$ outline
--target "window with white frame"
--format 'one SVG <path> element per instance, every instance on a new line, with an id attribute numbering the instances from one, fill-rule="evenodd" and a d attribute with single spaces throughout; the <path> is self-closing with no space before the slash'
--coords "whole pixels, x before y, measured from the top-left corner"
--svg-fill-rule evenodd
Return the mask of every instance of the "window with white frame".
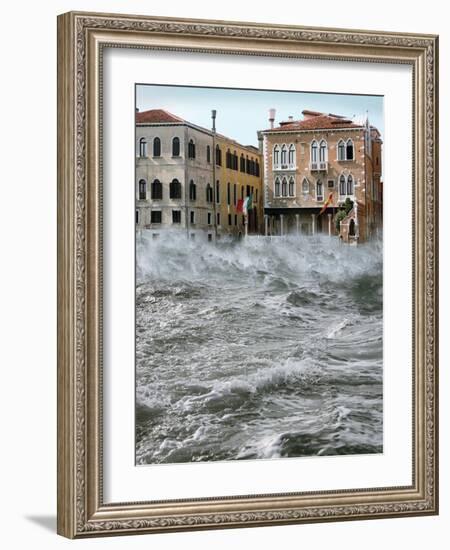
<path id="1" fill-rule="evenodd" d="M 355 158 L 355 149 L 353 140 L 350 138 L 346 140 L 341 139 L 338 143 L 337 150 L 337 157 L 338 161 L 353 161 Z"/>
<path id="2" fill-rule="evenodd" d="M 328 150 L 326 141 L 325 140 L 321 140 L 319 147 L 319 162 L 323 163 L 327 161 L 328 154 Z"/>
<path id="3" fill-rule="evenodd" d="M 276 197 L 280 196 L 280 179 L 278 176 L 275 180 L 274 187 L 274 194 Z"/>
<path id="4" fill-rule="evenodd" d="M 338 151 L 338 161 L 342 161 L 346 160 L 346 152 L 345 143 L 342 139 L 340 140 L 339 140 L 337 149 Z"/>
<path id="5" fill-rule="evenodd" d="M 354 145 L 352 139 L 348 139 L 346 145 L 346 160 L 354 160 Z"/>
<path id="6" fill-rule="evenodd" d="M 147 157 L 147 142 L 145 137 L 142 137 L 139 142 L 139 156 L 142 158 Z"/>
<path id="7" fill-rule="evenodd" d="M 316 141 L 314 140 L 311 144 L 311 163 L 317 163 L 318 161 L 318 145 Z"/>
<path id="8" fill-rule="evenodd" d="M 339 195 L 341 196 L 345 196 L 346 194 L 346 179 L 344 175 L 342 173 L 339 179 Z"/>
<path id="9" fill-rule="evenodd" d="M 286 165 L 287 163 L 287 148 L 286 144 L 283 144 L 281 148 L 281 163 L 282 165 Z"/>
<path id="10" fill-rule="evenodd" d="M 354 194 L 354 190 L 353 177 L 350 173 L 347 178 L 347 194 L 348 196 L 352 196 Z"/>
<path id="11" fill-rule="evenodd" d="M 279 166 L 280 160 L 280 149 L 278 144 L 277 143 L 274 147 L 273 152 L 273 164 L 274 168 L 277 168 Z M 244 162 L 244 167 L 245 165 L 245 160 Z"/>
<path id="12" fill-rule="evenodd" d="M 294 144 L 290 144 L 288 154 L 288 163 L 290 166 L 291 167 L 295 166 L 296 162 L 296 149 Z"/>
<path id="13" fill-rule="evenodd" d="M 281 193 L 283 197 L 287 197 L 288 190 L 287 187 L 287 179 L 288 178 L 284 177 L 282 179 L 281 189 Z"/>
<path id="14" fill-rule="evenodd" d="M 350 197 L 354 195 L 354 187 L 355 183 L 352 174 L 347 175 L 341 174 L 339 181 L 339 195 L 341 198 L 344 197 L 350 196 Z"/>
<path id="15" fill-rule="evenodd" d="M 319 201 L 323 201 L 324 196 L 323 191 L 323 184 L 321 180 L 319 178 L 316 183 L 316 200 Z"/>
<path id="16" fill-rule="evenodd" d="M 289 188 L 288 192 L 290 197 L 294 197 L 295 195 L 295 181 L 293 177 L 291 176 L 289 179 Z"/>

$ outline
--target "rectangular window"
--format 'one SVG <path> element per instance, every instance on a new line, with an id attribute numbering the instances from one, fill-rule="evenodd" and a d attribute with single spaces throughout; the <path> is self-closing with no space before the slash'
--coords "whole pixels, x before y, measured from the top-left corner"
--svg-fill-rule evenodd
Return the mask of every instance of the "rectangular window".
<path id="1" fill-rule="evenodd" d="M 190 211 L 190 222 L 191 224 L 195 224 L 195 213 L 194 211 Z"/>
<path id="2" fill-rule="evenodd" d="M 220 213 L 217 213 L 217 225 L 220 226 Z"/>
<path id="3" fill-rule="evenodd" d="M 172 220 L 174 224 L 178 224 L 181 223 L 181 211 L 177 210 L 173 210 L 172 213 Z"/>
<path id="4" fill-rule="evenodd" d="M 135 215 L 135 223 L 138 224 L 139 222 L 139 212 L 140 211 L 136 210 Z"/>
<path id="5" fill-rule="evenodd" d="M 208 233 L 208 241 L 211 242 L 212 240 L 212 234 Z"/>
<path id="6" fill-rule="evenodd" d="M 234 198 L 233 204 L 236 205 L 237 203 L 237 185 L 235 184 L 234 183 L 233 200 Z"/>
<path id="7" fill-rule="evenodd" d="M 328 180 L 328 184 L 327 182 L 328 188 L 334 188 L 334 180 Z"/>
<path id="8" fill-rule="evenodd" d="M 235 226 L 239 225 L 238 224 L 238 217 L 236 213 L 235 215 Z"/>
<path id="9" fill-rule="evenodd" d="M 162 212 L 160 211 L 152 211 L 151 214 L 151 223 L 161 223 L 162 221 Z"/>
<path id="10" fill-rule="evenodd" d="M 212 217 L 211 213 L 208 212 L 207 218 L 208 220 L 208 225 L 211 225 L 211 221 Z"/>
<path id="11" fill-rule="evenodd" d="M 231 214 L 228 214 L 228 225 L 231 226 L 232 224 L 232 218 Z"/>
<path id="12" fill-rule="evenodd" d="M 219 204 L 220 202 L 220 183 L 218 179 L 216 182 L 216 203 Z"/>

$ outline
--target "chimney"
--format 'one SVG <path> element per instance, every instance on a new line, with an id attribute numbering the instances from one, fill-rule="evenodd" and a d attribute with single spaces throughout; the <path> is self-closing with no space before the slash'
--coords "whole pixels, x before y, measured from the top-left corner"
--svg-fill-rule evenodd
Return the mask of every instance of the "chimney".
<path id="1" fill-rule="evenodd" d="M 139 111 L 139 109 L 137 106 L 136 108 L 136 113 L 140 112 Z"/>
<path id="2" fill-rule="evenodd" d="M 212 122 L 212 129 L 213 133 L 216 133 L 216 116 L 217 112 L 214 108 L 211 112 Z"/>
<path id="3" fill-rule="evenodd" d="M 269 118 L 270 128 L 272 129 L 274 128 L 274 124 L 275 120 L 276 111 L 274 108 L 270 108 L 272 109 L 269 109 Z"/>
<path id="4" fill-rule="evenodd" d="M 294 120 L 294 118 L 291 114 L 288 118 L 288 119 L 289 122 L 293 122 Z"/>

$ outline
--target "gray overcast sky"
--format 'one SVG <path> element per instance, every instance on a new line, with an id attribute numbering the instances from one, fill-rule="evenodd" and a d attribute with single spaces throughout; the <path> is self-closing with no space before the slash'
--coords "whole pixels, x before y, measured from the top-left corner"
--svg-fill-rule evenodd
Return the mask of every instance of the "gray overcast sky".
<path id="1" fill-rule="evenodd" d="M 136 88 L 136 106 L 141 111 L 152 109 L 164 109 L 193 123 L 211 129 L 211 109 L 217 109 L 216 125 L 217 131 L 244 144 L 258 146 L 256 131 L 268 128 L 268 108 L 276 108 L 276 123 L 287 118 L 291 115 L 296 119 L 302 118 L 301 112 L 306 109 L 352 117 L 362 117 L 368 112 L 370 123 L 378 128 L 384 136 L 383 98 L 379 96 L 334 94 L 309 92 L 291 92 L 190 87 L 138 84 Z"/>

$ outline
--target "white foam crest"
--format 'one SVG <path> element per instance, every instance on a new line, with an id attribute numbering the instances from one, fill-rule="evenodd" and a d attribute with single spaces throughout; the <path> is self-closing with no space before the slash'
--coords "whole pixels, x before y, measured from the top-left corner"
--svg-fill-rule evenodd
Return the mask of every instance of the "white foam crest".
<path id="1" fill-rule="evenodd" d="M 207 283 L 208 279 L 220 277 L 234 279 L 237 274 L 243 277 L 256 277 L 261 276 L 286 277 L 296 283 L 312 276 L 316 278 L 322 276 L 333 281 L 346 280 L 366 274 L 377 273 L 382 259 L 382 246 L 379 242 L 353 247 L 342 244 L 335 237 L 321 236 L 291 236 L 274 238 L 258 236 L 235 241 L 225 240 L 215 244 L 199 240 L 195 241 L 189 240 L 182 234 L 168 231 L 157 239 L 153 239 L 149 231 L 142 231 L 137 237 L 137 269 L 138 279 L 201 281 Z"/>
<path id="2" fill-rule="evenodd" d="M 280 386 L 295 383 L 299 388 L 302 384 L 308 384 L 317 382 L 320 378 L 322 374 L 322 369 L 314 364 L 311 360 L 304 360 L 300 361 L 288 359 L 281 364 L 259 369 L 255 372 L 233 377 L 223 380 L 215 381 L 208 392 L 201 395 L 186 398 L 182 398 L 179 403 L 183 409 L 189 411 L 195 409 L 198 404 L 203 405 L 223 398 L 227 398 L 231 395 L 250 395 L 276 388 Z"/>

